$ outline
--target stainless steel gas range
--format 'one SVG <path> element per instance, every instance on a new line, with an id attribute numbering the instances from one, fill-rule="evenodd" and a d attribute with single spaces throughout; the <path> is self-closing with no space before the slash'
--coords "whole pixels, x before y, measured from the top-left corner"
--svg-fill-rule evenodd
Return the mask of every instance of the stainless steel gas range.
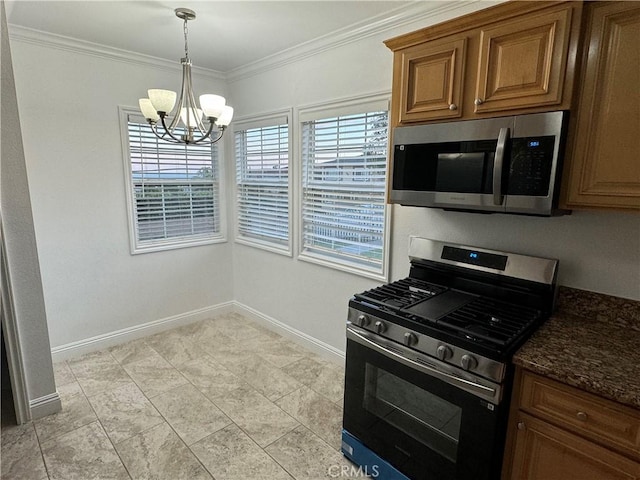
<path id="1" fill-rule="evenodd" d="M 346 370 L 342 452 L 372 477 L 386 480 L 405 479 L 476 480 L 499 479 L 513 377 L 512 355 L 552 312 L 556 293 L 557 260 L 522 255 L 411 237 L 409 251 L 411 266 L 409 277 L 357 294 L 350 300 L 347 327 Z"/>

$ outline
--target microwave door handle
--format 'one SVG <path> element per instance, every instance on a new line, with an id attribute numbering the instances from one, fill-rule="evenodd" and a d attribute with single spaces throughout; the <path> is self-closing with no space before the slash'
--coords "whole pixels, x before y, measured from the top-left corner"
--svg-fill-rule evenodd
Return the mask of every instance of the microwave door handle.
<path id="1" fill-rule="evenodd" d="M 496 150 L 494 158 L 493 179 L 493 201 L 494 205 L 502 205 L 504 200 L 504 195 L 502 191 L 502 183 L 505 151 L 506 147 L 506 143 L 509 139 L 510 131 L 509 127 L 505 127 L 500 129 L 498 137 Z"/>

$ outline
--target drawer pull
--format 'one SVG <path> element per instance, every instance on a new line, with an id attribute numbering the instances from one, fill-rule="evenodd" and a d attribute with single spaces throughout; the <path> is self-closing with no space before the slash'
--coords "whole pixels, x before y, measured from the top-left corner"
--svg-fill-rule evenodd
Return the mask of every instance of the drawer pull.
<path id="1" fill-rule="evenodd" d="M 576 415 L 578 419 L 583 421 L 587 420 L 588 417 L 586 413 L 582 411 L 578 411 Z"/>
<path id="2" fill-rule="evenodd" d="M 518 430 L 522 430 L 521 431 L 526 429 L 526 426 L 524 422 L 518 422 L 517 427 Z"/>

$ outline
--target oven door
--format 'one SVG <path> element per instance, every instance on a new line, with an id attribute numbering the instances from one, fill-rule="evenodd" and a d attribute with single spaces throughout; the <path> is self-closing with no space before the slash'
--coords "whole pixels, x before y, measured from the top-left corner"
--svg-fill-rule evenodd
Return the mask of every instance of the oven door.
<path id="1" fill-rule="evenodd" d="M 498 478 L 504 441 L 504 427 L 506 419 L 506 408 L 500 408 L 500 387 L 485 380 L 478 381 L 467 374 L 452 373 L 455 368 L 349 324 L 347 332 L 344 429 L 359 440 L 362 444 L 412 479 L 437 478 L 441 480 L 485 479 Z"/>

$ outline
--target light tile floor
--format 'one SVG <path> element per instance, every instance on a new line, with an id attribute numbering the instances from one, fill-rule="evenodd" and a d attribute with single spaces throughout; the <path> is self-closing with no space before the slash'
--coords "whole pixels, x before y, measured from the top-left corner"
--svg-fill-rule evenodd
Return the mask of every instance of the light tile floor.
<path id="1" fill-rule="evenodd" d="M 24 425 L 2 427 L 1 478 L 27 480 L 153 479 L 188 480 L 311 480 L 344 477 L 351 465 L 339 454 L 344 373 L 342 367 L 324 360 L 294 343 L 236 314 L 228 314 L 141 339 L 55 365 L 56 384 L 64 406 L 61 412 Z"/>

